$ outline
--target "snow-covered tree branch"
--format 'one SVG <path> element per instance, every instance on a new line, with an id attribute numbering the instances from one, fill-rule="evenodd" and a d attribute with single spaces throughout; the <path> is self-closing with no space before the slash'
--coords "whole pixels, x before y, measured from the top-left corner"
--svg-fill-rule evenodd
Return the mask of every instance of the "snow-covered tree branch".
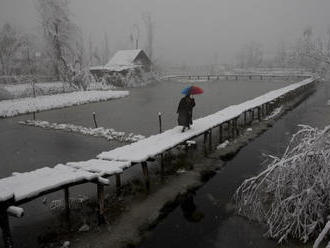
<path id="1" fill-rule="evenodd" d="M 243 183 L 237 190 L 234 197 L 238 213 L 251 219 L 266 223 L 267 227 L 267 236 L 276 239 L 281 242 L 289 238 L 296 238 L 306 242 L 316 235 L 323 227 L 327 221 L 327 217 L 330 212 L 330 126 L 326 127 L 322 130 L 308 126 L 301 126 L 301 128 L 292 138 L 283 156 L 279 158 L 273 156 L 269 156 L 270 162 L 267 168 L 258 175 L 244 181 Z"/>

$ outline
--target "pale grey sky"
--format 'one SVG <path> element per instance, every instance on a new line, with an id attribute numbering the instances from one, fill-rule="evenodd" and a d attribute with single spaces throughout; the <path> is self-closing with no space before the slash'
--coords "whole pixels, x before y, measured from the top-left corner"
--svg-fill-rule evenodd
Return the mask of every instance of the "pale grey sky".
<path id="1" fill-rule="evenodd" d="M 154 49 L 155 57 L 171 63 L 205 64 L 213 61 L 216 52 L 220 63 L 232 62 L 236 55 L 236 51 L 243 45 L 251 41 L 256 41 L 262 44 L 268 54 L 274 52 L 280 41 L 292 42 L 302 33 L 304 28 L 308 26 L 312 27 L 316 34 L 325 33 L 330 25 L 330 0 L 325 0 L 71 0 L 71 8 L 75 21 L 82 29 L 87 42 L 89 35 L 96 42 L 101 44 L 104 38 L 104 31 L 108 34 L 111 51 L 121 48 L 129 48 L 129 33 L 134 23 L 138 23 L 143 31 L 142 12 L 150 11 L 155 24 L 155 44 Z M 8 21 L 26 30 L 35 30 L 38 18 L 34 6 L 36 0 L 0 0 L 0 24 Z"/>

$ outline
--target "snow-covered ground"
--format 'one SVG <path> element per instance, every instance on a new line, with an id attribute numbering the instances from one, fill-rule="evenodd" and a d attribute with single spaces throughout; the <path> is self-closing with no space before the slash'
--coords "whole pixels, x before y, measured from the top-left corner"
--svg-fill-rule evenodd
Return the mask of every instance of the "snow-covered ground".
<path id="1" fill-rule="evenodd" d="M 58 108 L 60 108 L 89 103 L 109 100 L 128 96 L 130 92 L 126 91 L 78 91 L 80 92 L 75 92 L 55 95 L 41 96 L 26 98 L 6 100 L 0 101 L 0 117 L 11 117 L 16 115 L 29 113 L 36 112 Z"/>
<path id="2" fill-rule="evenodd" d="M 111 128 L 109 129 L 102 127 L 95 128 L 85 127 L 77 125 L 71 124 L 55 123 L 51 123 L 47 121 L 35 120 L 28 120 L 24 121 L 20 121 L 19 123 L 23 125 L 33 126 L 43 128 L 49 129 L 62 130 L 68 132 L 72 132 L 79 133 L 84 135 L 88 135 L 98 137 L 102 137 L 108 140 L 116 140 L 122 142 L 135 142 L 137 141 L 146 138 L 142 135 L 136 135 L 132 133 L 118 132 Z"/>

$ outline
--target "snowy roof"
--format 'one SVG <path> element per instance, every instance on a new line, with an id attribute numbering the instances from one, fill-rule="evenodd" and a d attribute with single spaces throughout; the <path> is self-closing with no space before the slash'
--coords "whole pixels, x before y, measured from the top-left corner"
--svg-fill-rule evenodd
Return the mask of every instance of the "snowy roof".
<path id="1" fill-rule="evenodd" d="M 96 66 L 90 67 L 90 70 L 100 70 L 111 71 L 115 71 L 119 72 L 120 71 L 133 69 L 143 66 L 135 63 L 135 60 L 143 50 L 139 49 L 135 49 L 137 50 L 121 50 L 115 53 L 115 55 L 110 59 L 106 65 L 102 66 Z"/>
<path id="2" fill-rule="evenodd" d="M 106 67 L 118 66 L 122 66 L 135 65 L 134 62 L 134 61 L 137 57 L 142 51 L 141 49 L 137 49 L 135 50 L 121 50 L 117 52 L 116 53 L 109 61 L 105 66 Z"/>

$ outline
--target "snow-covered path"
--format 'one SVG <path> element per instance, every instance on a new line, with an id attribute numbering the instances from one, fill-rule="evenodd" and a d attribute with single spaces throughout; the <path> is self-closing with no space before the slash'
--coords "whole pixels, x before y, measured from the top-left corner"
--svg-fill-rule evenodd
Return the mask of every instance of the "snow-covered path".
<path id="1" fill-rule="evenodd" d="M 128 96 L 130 92 L 126 91 L 84 91 L 80 92 L 75 92 L 62 94 L 43 96 L 39 96 L 35 98 L 26 98 L 7 100 L 0 101 L 0 117 L 11 117 L 16 115 L 29 113 L 66 107 L 84 104 L 89 103 L 109 100 Z"/>

